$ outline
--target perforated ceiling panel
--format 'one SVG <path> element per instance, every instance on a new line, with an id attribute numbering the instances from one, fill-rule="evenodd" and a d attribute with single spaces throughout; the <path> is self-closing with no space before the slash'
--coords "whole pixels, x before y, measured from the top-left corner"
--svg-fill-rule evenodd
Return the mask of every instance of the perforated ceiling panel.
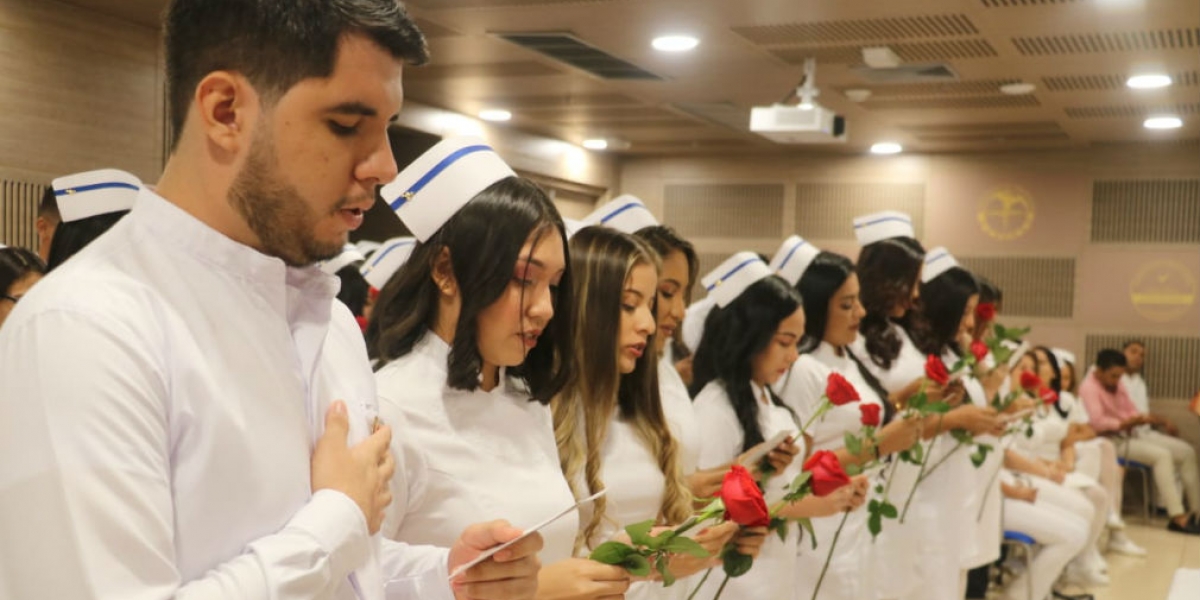
<path id="1" fill-rule="evenodd" d="M 1094 182 L 1091 236 L 1093 242 L 1187 243 L 1200 242 L 1200 179 L 1184 180 L 1103 180 Z"/>
<path id="2" fill-rule="evenodd" d="M 1080 371 L 1086 372 L 1087 366 L 1094 363 L 1094 358 L 1101 349 L 1112 349 L 1121 350 L 1127 341 L 1138 340 L 1144 343 L 1146 350 L 1146 357 L 1143 376 L 1147 384 L 1149 396 L 1155 399 L 1188 399 L 1200 390 L 1200 369 L 1195 368 L 1200 364 L 1200 338 L 1186 337 L 1145 336 L 1138 334 L 1091 334 L 1086 337 L 1085 354 L 1078 357 Z"/>
<path id="3" fill-rule="evenodd" d="M 1097 91 L 1102 90 L 1108 91 L 1115 90 L 1122 90 L 1126 88 L 1127 73 L 1112 73 L 1110 74 L 1086 75 L 1070 75 L 1047 77 L 1042 77 L 1042 85 L 1046 90 L 1056 92 Z M 1200 83 L 1200 74 L 1196 71 L 1184 71 L 1172 74 L 1172 85 L 1179 86 L 1194 86 Z"/>
<path id="4" fill-rule="evenodd" d="M 1200 28 L 1192 29 L 1174 29 L 1112 32 L 1051 36 L 1016 37 L 1011 40 L 1020 54 L 1028 56 L 1042 56 L 1099 53 L 1138 51 L 1177 50 L 1200 48 Z"/>
<path id="5" fill-rule="evenodd" d="M 796 186 L 796 213 L 795 229 L 797 234 L 808 239 L 821 240 L 854 240 L 853 219 L 858 216 L 885 210 L 895 210 L 907 213 L 913 218 L 914 229 L 919 239 L 923 234 L 925 188 L 923 184 L 847 183 L 802 183 Z"/>
<path id="6" fill-rule="evenodd" d="M 784 185 L 780 184 L 670 184 L 665 187 L 664 200 L 664 223 L 675 228 L 685 237 L 750 239 L 780 237 L 783 212 Z"/>
<path id="7" fill-rule="evenodd" d="M 1068 318 L 1073 316 L 1075 281 L 1075 258 L 1011 257 L 958 257 L 959 262 L 971 272 L 988 278 L 1003 290 L 1005 315 L 1033 317 Z"/>
<path id="8" fill-rule="evenodd" d="M 996 50 L 985 39 L 965 39 L 941 41 L 887 44 L 903 61 L 911 63 L 920 63 L 967 59 L 991 58 L 998 56 Z M 861 50 L 863 45 L 839 46 L 783 47 L 771 49 L 772 54 L 789 63 L 800 64 L 808 57 L 816 58 L 819 63 L 827 63 L 856 65 L 862 63 Z"/>
<path id="9" fill-rule="evenodd" d="M 873 110 L 921 110 L 944 109 L 983 109 L 1040 106 L 1040 102 L 1034 95 L 1013 96 L 996 94 L 989 96 L 938 98 L 885 99 L 876 100 L 872 99 L 860 104 L 865 108 Z"/>
<path id="10" fill-rule="evenodd" d="M 821 21 L 739 27 L 734 27 L 733 31 L 750 41 L 762 45 L 797 44 L 814 44 L 859 41 L 891 41 L 908 39 L 964 36 L 977 34 L 978 30 L 966 15 L 952 14 L 892 18 Z"/>
<path id="11" fill-rule="evenodd" d="M 979 0 L 985 7 L 992 8 L 1004 8 L 1033 6 L 1056 5 L 1088 2 L 1089 0 Z"/>
<path id="12" fill-rule="evenodd" d="M 872 98 L 908 98 L 912 97 L 996 95 L 1000 86 L 1015 82 L 1011 79 L 1002 79 L 998 80 L 984 80 L 940 82 L 900 84 L 869 86 L 854 86 L 855 89 L 869 89 Z"/>
<path id="13" fill-rule="evenodd" d="M 1156 105 L 1142 104 L 1130 104 L 1078 107 L 1068 107 L 1064 109 L 1065 114 L 1072 119 L 1116 118 L 1148 117 L 1155 114 L 1200 114 L 1200 103 L 1193 104 Z"/>

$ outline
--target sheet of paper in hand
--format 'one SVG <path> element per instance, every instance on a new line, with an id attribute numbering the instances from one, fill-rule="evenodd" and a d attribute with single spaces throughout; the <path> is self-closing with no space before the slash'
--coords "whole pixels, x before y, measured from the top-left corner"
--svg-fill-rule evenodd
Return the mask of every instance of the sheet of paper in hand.
<path id="1" fill-rule="evenodd" d="M 779 432 L 767 440 L 751 448 L 739 463 L 744 467 L 749 469 L 756 465 L 766 456 L 787 438 L 795 435 L 797 432 L 784 430 Z"/>
<path id="2" fill-rule="evenodd" d="M 469 569 L 487 560 L 497 553 L 517 543 L 570 513 L 577 510 L 582 506 L 603 496 L 607 490 L 602 490 L 583 499 L 572 505 L 567 507 L 560 512 L 529 528 L 525 529 L 522 535 L 508 542 L 498 545 L 487 550 L 471 561 L 459 566 L 448 577 L 452 580 Z"/>

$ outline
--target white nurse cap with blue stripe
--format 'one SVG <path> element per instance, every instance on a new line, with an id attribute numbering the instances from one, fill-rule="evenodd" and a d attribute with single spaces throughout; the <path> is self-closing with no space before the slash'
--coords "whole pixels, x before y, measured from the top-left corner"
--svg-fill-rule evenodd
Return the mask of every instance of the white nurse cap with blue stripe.
<path id="1" fill-rule="evenodd" d="M 927 283 L 944 273 L 952 268 L 960 265 L 945 247 L 937 247 L 932 249 L 926 254 L 924 268 L 922 272 L 922 283 Z"/>
<path id="2" fill-rule="evenodd" d="M 364 255 L 352 244 L 346 244 L 343 248 L 342 252 L 337 256 L 321 263 L 320 268 L 321 271 L 331 275 L 335 275 L 343 268 L 357 261 L 365 260 Z"/>
<path id="3" fill-rule="evenodd" d="M 103 169 L 64 176 L 53 180 L 52 184 L 62 222 L 70 222 L 105 214 L 130 210 L 143 186 L 139 178 L 129 173 L 114 169 Z"/>
<path id="4" fill-rule="evenodd" d="M 371 286 L 380 290 L 408 259 L 416 243 L 416 239 L 412 237 L 397 237 L 385 241 L 375 252 L 368 261 L 361 266 L 360 272 Z"/>
<path id="5" fill-rule="evenodd" d="M 820 250 L 799 236 L 792 235 L 784 241 L 770 263 L 770 268 L 793 286 L 797 285 L 804 273 L 820 252 Z"/>
<path id="6" fill-rule="evenodd" d="M 624 194 L 607 203 L 584 218 L 583 222 L 587 225 L 597 225 L 606 226 L 628 234 L 632 234 L 643 228 L 660 225 L 658 221 L 645 205 L 642 200 L 632 195 Z"/>
<path id="7" fill-rule="evenodd" d="M 916 238 L 911 217 L 904 213 L 896 211 L 884 211 L 855 218 L 853 222 L 856 237 L 860 246 L 865 246 L 882 240 L 900 237 Z"/>
<path id="8" fill-rule="evenodd" d="M 453 215 L 478 194 L 496 182 L 517 175 L 482 138 L 468 136 L 445 138 L 418 158 L 381 190 L 382 197 L 419 241 L 425 242 L 444 225 Z"/>
<path id="9" fill-rule="evenodd" d="M 751 252 L 738 252 L 728 259 L 717 268 L 704 277 L 701 282 L 718 307 L 723 308 L 728 305 L 753 284 L 773 274 L 772 269 L 755 254 Z"/>

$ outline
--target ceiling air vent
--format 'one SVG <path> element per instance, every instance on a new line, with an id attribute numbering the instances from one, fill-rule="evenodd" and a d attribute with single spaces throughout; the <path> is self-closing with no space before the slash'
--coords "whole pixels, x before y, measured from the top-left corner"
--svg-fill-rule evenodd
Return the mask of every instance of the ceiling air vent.
<path id="1" fill-rule="evenodd" d="M 851 70 L 864 82 L 881 84 L 886 83 L 912 83 L 957 81 L 959 76 L 946 64 L 915 64 L 913 65 L 903 65 L 893 68 L 875 69 L 867 67 L 858 67 Z"/>
<path id="2" fill-rule="evenodd" d="M 497 35 L 501 38 L 559 61 L 583 70 L 604 79 L 629 80 L 651 80 L 662 81 L 663 78 L 625 61 L 615 57 L 568 34 L 562 33 L 502 33 Z"/>

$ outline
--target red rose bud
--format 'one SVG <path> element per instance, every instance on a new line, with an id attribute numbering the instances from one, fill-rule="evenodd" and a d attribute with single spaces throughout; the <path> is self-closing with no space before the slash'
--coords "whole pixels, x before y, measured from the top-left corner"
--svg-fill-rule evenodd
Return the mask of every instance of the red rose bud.
<path id="1" fill-rule="evenodd" d="M 869 426 L 874 427 L 879 425 L 881 421 L 881 406 L 876 404 L 871 404 L 863 403 L 859 405 L 861 416 L 861 421 L 864 426 Z"/>
<path id="2" fill-rule="evenodd" d="M 356 316 L 355 319 L 359 326 L 361 331 L 365 333 L 368 326 L 368 321 L 366 317 L 362 316 Z"/>
<path id="3" fill-rule="evenodd" d="M 1038 392 L 1040 399 L 1047 405 L 1054 404 L 1058 399 L 1058 395 L 1055 391 L 1048 387 L 1042 387 Z"/>
<path id="4" fill-rule="evenodd" d="M 935 356 L 929 354 L 925 367 L 925 373 L 927 378 L 940 385 L 945 387 L 949 382 L 949 373 L 943 361 Z"/>
<path id="5" fill-rule="evenodd" d="M 724 476 L 721 488 L 718 494 L 723 501 L 726 508 L 726 519 L 747 527 L 763 527 L 769 525 L 771 518 L 760 488 L 746 469 L 740 465 L 734 464 Z"/>
<path id="6" fill-rule="evenodd" d="M 368 295 L 369 299 L 373 301 L 377 300 L 380 293 L 380 289 L 370 286 L 368 291 Z"/>
<path id="7" fill-rule="evenodd" d="M 1019 384 L 1022 389 L 1028 391 L 1038 390 L 1045 385 L 1038 376 L 1030 372 L 1027 371 L 1022 373 L 1019 380 Z"/>
<path id="8" fill-rule="evenodd" d="M 814 494 L 819 497 L 824 497 L 850 482 L 850 478 L 845 472 L 840 462 L 832 451 L 821 450 L 813 453 L 803 466 L 803 470 L 811 473 L 810 483 Z"/>
<path id="9" fill-rule="evenodd" d="M 856 389 L 842 376 L 835 372 L 829 375 L 827 382 L 826 395 L 832 405 L 839 406 L 859 401 L 860 397 Z"/>
<path id="10" fill-rule="evenodd" d="M 981 303 L 977 305 L 975 313 L 976 319 L 983 322 L 989 322 L 994 320 L 996 315 L 996 308 L 994 303 Z"/>
<path id="11" fill-rule="evenodd" d="M 989 352 L 988 345 L 980 340 L 976 340 L 971 343 L 969 348 L 971 353 L 975 358 L 977 362 L 981 362 L 985 359 Z"/>

